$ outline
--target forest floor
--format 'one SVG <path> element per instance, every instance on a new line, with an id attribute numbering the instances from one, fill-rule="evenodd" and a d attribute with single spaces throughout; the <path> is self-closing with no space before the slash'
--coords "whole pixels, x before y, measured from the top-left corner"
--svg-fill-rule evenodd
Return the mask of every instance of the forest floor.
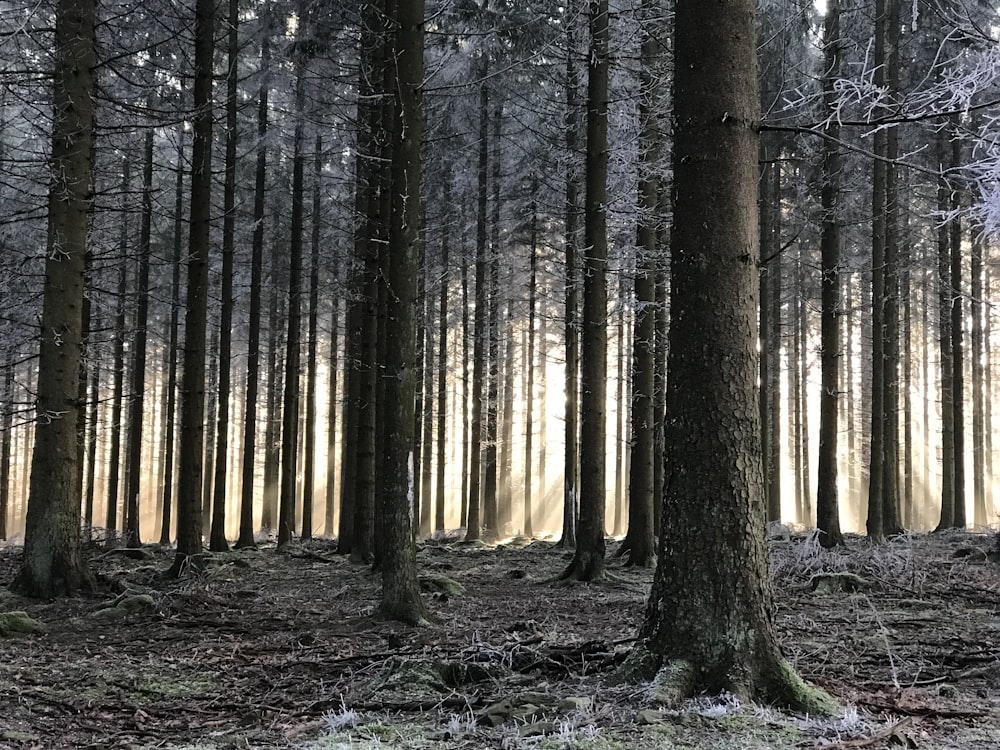
<path id="1" fill-rule="evenodd" d="M 320 539 L 276 555 L 274 546 L 210 556 L 204 571 L 179 580 L 165 580 L 171 552 L 147 546 L 142 560 L 91 549 L 98 588 L 93 594 L 44 603 L 21 599 L 0 588 L 0 612 L 22 610 L 44 625 L 44 631 L 0 639 L 0 748 L 293 748 L 321 750 L 340 748 L 495 748 L 582 749 L 702 748 L 740 750 L 771 748 L 1000 748 L 1000 564 L 991 556 L 996 537 L 971 534 L 908 535 L 876 548 L 855 537 L 844 550 L 823 551 L 812 537 L 776 532 L 770 542 L 780 630 L 786 655 L 803 676 L 832 693 L 846 707 L 841 717 L 818 719 L 742 703 L 730 697 L 692 700 L 679 711 L 662 710 L 649 699 L 648 685 L 614 686 L 608 678 L 634 642 L 652 571 L 624 568 L 609 545 L 610 580 L 594 584 L 552 582 L 569 559 L 549 542 L 519 540 L 500 546 L 438 542 L 421 544 L 418 559 L 434 625 L 418 629 L 373 619 L 379 580 L 368 570 L 334 554 L 333 543 Z M 21 554 L 18 546 L 0 547 L 0 586 L 10 582 Z M 18 628 L 17 620 L 0 618 L 0 635 Z M 861 578 L 815 578 L 824 573 L 852 573 Z"/>

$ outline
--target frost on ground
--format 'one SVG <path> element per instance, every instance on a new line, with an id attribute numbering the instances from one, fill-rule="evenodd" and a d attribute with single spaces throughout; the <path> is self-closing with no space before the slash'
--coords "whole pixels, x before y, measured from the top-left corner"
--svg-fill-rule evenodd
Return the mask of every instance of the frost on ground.
<path id="1" fill-rule="evenodd" d="M 744 750 L 771 748 L 995 748 L 1000 746 L 1000 571 L 991 537 L 970 534 L 906 535 L 879 547 L 853 537 L 845 549 L 824 550 L 814 537 L 785 529 L 770 535 L 778 623 L 787 657 L 804 677 L 834 694 L 845 708 L 841 716 L 822 720 L 743 703 L 730 696 L 703 696 L 667 712 L 650 700 L 649 685 L 613 685 L 609 677 L 629 652 L 642 612 L 652 572 L 620 567 L 609 549 L 612 579 L 596 584 L 550 584 L 566 563 L 566 554 L 546 542 L 520 539 L 502 546 L 466 545 L 448 537 L 423 544 L 418 555 L 425 595 L 436 621 L 430 628 L 412 628 L 372 619 L 378 600 L 378 576 L 336 555 L 333 543 L 322 539 L 280 555 L 270 546 L 207 557 L 207 565 L 180 582 L 163 579 L 172 552 L 150 547 L 146 559 L 93 555 L 100 590 L 91 596 L 41 603 L 0 594 L 0 612 L 22 612 L 40 625 L 34 632 L 10 631 L 0 642 L 0 748 L 59 747 L 142 748 L 471 748 L 607 749 L 698 748 Z M 0 549 L 0 584 L 12 579 L 19 550 Z M 102 616 L 112 605 L 123 610 L 117 618 Z M 124 601 L 143 601 L 143 607 L 121 608 Z"/>

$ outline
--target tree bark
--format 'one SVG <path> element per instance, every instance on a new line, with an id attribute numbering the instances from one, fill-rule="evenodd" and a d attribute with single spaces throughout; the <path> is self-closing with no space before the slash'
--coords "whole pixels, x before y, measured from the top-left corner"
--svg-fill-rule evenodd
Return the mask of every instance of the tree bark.
<path id="1" fill-rule="evenodd" d="M 79 387 L 88 221 L 92 205 L 94 118 L 96 95 L 96 3 L 92 0 L 59 0 L 55 8 L 53 120 L 48 201 L 48 221 L 37 391 L 37 412 L 22 563 L 11 588 L 22 594 L 43 599 L 63 595 L 93 585 L 80 545 L 80 470 L 76 430 L 80 416 Z"/>
<path id="2" fill-rule="evenodd" d="M 233 284 L 235 249 L 236 171 L 238 133 L 239 0 L 229 0 L 228 13 L 225 154 L 223 199 L 224 207 L 220 320 L 219 333 L 219 369 L 213 499 L 209 545 L 212 552 L 228 551 L 229 546 L 226 536 L 227 474 L 229 463 L 229 432 L 231 401 L 231 367 L 233 302 Z"/>
<path id="3" fill-rule="evenodd" d="M 424 0 L 398 0 L 395 16 L 396 31 L 391 58 L 397 61 L 394 95 L 391 137 L 392 201 L 385 261 L 381 266 L 388 292 L 385 296 L 387 318 L 384 369 L 384 401 L 386 420 L 391 420 L 395 428 L 386 430 L 382 458 L 381 526 L 382 534 L 382 594 L 378 611 L 383 616 L 414 624 L 426 623 L 428 615 L 420 596 L 416 573 L 415 549 L 411 524 L 414 475 L 413 454 L 413 407 L 416 384 L 414 380 L 415 298 L 414 284 L 420 223 L 421 151 L 423 132 L 422 93 L 423 78 Z"/>
<path id="4" fill-rule="evenodd" d="M 840 76 L 840 17 L 839 0 L 829 0 L 824 25 L 824 66 L 823 89 L 824 102 L 829 120 L 825 129 L 826 137 L 823 142 L 822 222 L 821 233 L 821 373 L 820 416 L 817 485 L 817 525 L 820 543 L 827 548 L 844 543 L 840 527 L 838 489 L 838 405 L 841 388 L 839 381 L 839 359 L 844 356 L 840 343 L 841 283 L 840 279 L 841 251 L 840 209 L 842 158 L 840 151 L 840 127 L 835 113 L 836 97 L 835 85 Z"/>
<path id="5" fill-rule="evenodd" d="M 674 87 L 675 116 L 674 165 L 675 196 L 671 267 L 671 313 L 667 417 L 668 473 L 659 560 L 638 645 L 623 668 L 624 676 L 646 678 L 659 671 L 655 689 L 660 701 L 673 705 L 698 692 L 730 692 L 745 699 L 781 704 L 812 713 L 832 713 L 836 708 L 830 696 L 806 686 L 780 654 L 764 536 L 764 503 L 757 380 L 758 226 L 757 222 L 758 118 L 754 1 L 738 0 L 724 5 L 686 1 L 676 5 Z"/>
<path id="6" fill-rule="evenodd" d="M 181 393 L 181 433 L 185 438 L 180 442 L 177 505 L 177 547 L 171 574 L 176 577 L 182 573 L 190 557 L 202 553 L 202 510 L 201 501 L 205 428 L 206 350 L 207 305 L 208 295 L 212 177 L 211 170 L 211 151 L 213 118 L 212 89 L 215 3 L 211 0 L 196 0 L 195 15 L 194 105 L 190 212 L 185 330 Z"/>
<path id="7" fill-rule="evenodd" d="M 588 69 L 587 124 L 585 175 L 584 245 L 587 249 L 584 265 L 584 293 L 581 344 L 580 513 L 576 534 L 576 547 L 573 559 L 561 577 L 588 581 L 602 578 L 604 574 L 606 467 L 605 463 L 607 355 L 607 299 L 606 276 L 608 247 L 607 236 L 607 204 L 608 152 L 609 13 L 607 0 L 589 0 L 590 50 Z"/>

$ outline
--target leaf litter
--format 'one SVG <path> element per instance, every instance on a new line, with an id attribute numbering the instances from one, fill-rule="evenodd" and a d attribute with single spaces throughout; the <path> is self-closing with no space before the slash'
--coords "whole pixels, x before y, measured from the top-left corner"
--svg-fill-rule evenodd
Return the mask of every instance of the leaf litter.
<path id="1" fill-rule="evenodd" d="M 256 549 L 206 556 L 206 566 L 177 581 L 163 578 L 173 552 L 150 545 L 145 556 L 91 554 L 98 587 L 90 594 L 44 603 L 0 593 L 0 612 L 22 613 L 40 626 L 0 638 L 0 748 L 302 748 L 536 748 L 540 750 L 678 748 L 725 750 L 777 748 L 913 748 L 973 750 L 1000 748 L 1000 572 L 994 536 L 966 533 L 904 535 L 878 547 L 853 536 L 846 548 L 825 550 L 813 535 L 784 532 L 770 539 L 778 624 L 785 652 L 802 676 L 834 694 L 845 708 L 842 716 L 820 719 L 742 703 L 733 696 L 699 697 L 677 711 L 660 710 L 644 685 L 614 685 L 609 678 L 633 644 L 653 571 L 622 567 L 609 550 L 610 580 L 592 584 L 554 584 L 569 555 L 550 541 L 520 539 L 496 546 L 442 540 L 423 542 L 418 553 L 422 586 L 435 621 L 431 627 L 415 628 L 376 619 L 378 574 L 335 553 L 335 542 L 318 538 L 279 555 L 267 539 Z M 16 571 L 21 549 L 0 546 L 0 584 L 7 585 Z"/>

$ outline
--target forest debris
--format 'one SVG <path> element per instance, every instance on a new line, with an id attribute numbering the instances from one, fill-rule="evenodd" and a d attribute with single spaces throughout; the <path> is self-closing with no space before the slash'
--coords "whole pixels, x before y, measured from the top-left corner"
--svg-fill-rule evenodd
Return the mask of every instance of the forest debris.
<path id="1" fill-rule="evenodd" d="M 860 576 L 849 572 L 832 572 L 828 573 L 817 573 L 810 578 L 810 589 L 814 592 L 818 593 L 859 592 L 871 589 L 873 584 Z"/>
<path id="2" fill-rule="evenodd" d="M 911 733 L 913 719 L 907 717 L 876 732 L 868 737 L 830 742 L 823 739 L 813 746 L 813 750 L 851 750 L 858 748 L 870 747 L 886 740 L 889 745 L 907 748 L 918 748 L 917 744 Z"/>
<path id="3" fill-rule="evenodd" d="M 0 613 L 0 637 L 6 638 L 37 633 L 44 633 L 47 627 L 41 622 L 32 618 L 24 611 L 17 610 L 4 613 Z"/>

